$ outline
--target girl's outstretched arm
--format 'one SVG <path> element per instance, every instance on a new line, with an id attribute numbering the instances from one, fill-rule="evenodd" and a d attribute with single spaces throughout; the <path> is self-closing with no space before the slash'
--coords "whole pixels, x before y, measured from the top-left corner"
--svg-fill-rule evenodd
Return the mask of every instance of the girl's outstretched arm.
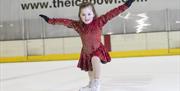
<path id="1" fill-rule="evenodd" d="M 47 23 L 55 25 L 57 24 L 58 25 L 63 25 L 68 27 L 69 28 L 75 28 L 77 26 L 77 22 L 73 20 L 69 19 L 59 18 L 50 18 L 45 15 L 40 14 L 39 16 L 43 18 Z"/>
<path id="2" fill-rule="evenodd" d="M 124 3 L 124 4 L 117 7 L 113 9 L 106 13 L 107 14 L 102 15 L 97 19 L 98 23 L 101 27 L 105 25 L 108 21 L 117 16 L 121 13 L 123 12 L 131 6 L 131 4 L 136 0 L 129 0 Z"/>

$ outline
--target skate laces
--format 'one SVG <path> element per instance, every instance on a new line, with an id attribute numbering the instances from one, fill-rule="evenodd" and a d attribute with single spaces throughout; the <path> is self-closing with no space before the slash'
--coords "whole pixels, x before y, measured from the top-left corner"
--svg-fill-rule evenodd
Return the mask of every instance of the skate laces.
<path id="1" fill-rule="evenodd" d="M 89 84 L 81 88 L 79 91 L 100 91 L 100 81 L 98 80 L 92 80 L 94 81 L 90 81 Z"/>
<path id="2" fill-rule="evenodd" d="M 81 88 L 91 88 L 92 86 L 92 81 L 89 81 L 89 84 Z"/>
<path id="3" fill-rule="evenodd" d="M 84 87 L 90 87 L 88 88 L 92 87 L 92 81 L 89 81 L 89 84 Z"/>
<path id="4" fill-rule="evenodd" d="M 98 80 L 94 80 L 92 84 L 91 91 L 100 91 L 100 81 Z"/>
<path id="5" fill-rule="evenodd" d="M 96 87 L 100 86 L 100 81 L 98 80 L 94 80 L 93 85 Z"/>

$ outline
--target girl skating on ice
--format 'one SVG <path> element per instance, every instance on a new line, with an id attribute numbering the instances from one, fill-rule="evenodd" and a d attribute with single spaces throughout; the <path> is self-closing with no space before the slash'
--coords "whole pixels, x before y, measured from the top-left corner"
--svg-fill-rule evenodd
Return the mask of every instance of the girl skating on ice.
<path id="1" fill-rule="evenodd" d="M 105 14 L 100 16 L 99 18 L 96 14 L 96 12 L 94 6 L 89 2 L 84 2 L 80 4 L 79 8 L 79 12 L 78 17 L 79 15 L 79 20 L 75 20 L 62 18 L 50 18 L 46 16 L 41 14 L 42 15 L 38 15 L 43 18 L 47 23 L 55 25 L 55 24 L 59 25 L 63 25 L 68 27 L 69 28 L 73 28 L 80 36 L 82 43 L 82 48 L 80 58 L 77 67 L 81 68 L 80 69 L 85 71 L 88 72 L 89 79 L 89 83 L 87 86 L 80 88 L 80 90 L 78 91 L 100 91 L 100 81 L 101 67 L 101 63 L 103 64 L 107 63 L 111 61 L 111 59 L 108 52 L 105 48 L 103 44 L 101 42 L 101 38 L 102 28 L 108 21 L 117 16 L 124 11 L 129 8 L 134 1 L 135 0 L 129 0 L 124 3 L 124 4 L 117 7 L 111 10 Z"/>

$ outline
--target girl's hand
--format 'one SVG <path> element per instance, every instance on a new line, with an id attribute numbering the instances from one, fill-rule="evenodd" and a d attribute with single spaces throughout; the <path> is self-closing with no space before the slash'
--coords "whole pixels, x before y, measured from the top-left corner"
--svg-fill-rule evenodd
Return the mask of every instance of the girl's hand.
<path id="1" fill-rule="evenodd" d="M 39 16 L 43 18 L 47 23 L 49 19 L 50 18 L 44 15 L 40 14 Z"/>
<path id="2" fill-rule="evenodd" d="M 130 5 L 136 0 L 127 0 L 129 1 L 125 2 L 125 5 L 128 7 L 132 6 Z"/>

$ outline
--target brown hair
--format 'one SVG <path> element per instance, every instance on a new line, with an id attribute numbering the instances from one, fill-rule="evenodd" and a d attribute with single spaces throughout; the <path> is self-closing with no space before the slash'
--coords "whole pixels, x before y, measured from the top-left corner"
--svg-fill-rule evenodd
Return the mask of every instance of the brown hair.
<path id="1" fill-rule="evenodd" d="M 89 2 L 82 2 L 79 6 L 79 11 L 78 16 L 80 20 L 81 23 L 82 21 L 80 16 L 81 10 L 81 9 L 85 8 L 89 6 L 93 7 L 92 8 L 92 10 L 95 16 L 93 17 L 96 18 L 97 18 L 97 13 L 96 12 L 93 4 Z"/>

